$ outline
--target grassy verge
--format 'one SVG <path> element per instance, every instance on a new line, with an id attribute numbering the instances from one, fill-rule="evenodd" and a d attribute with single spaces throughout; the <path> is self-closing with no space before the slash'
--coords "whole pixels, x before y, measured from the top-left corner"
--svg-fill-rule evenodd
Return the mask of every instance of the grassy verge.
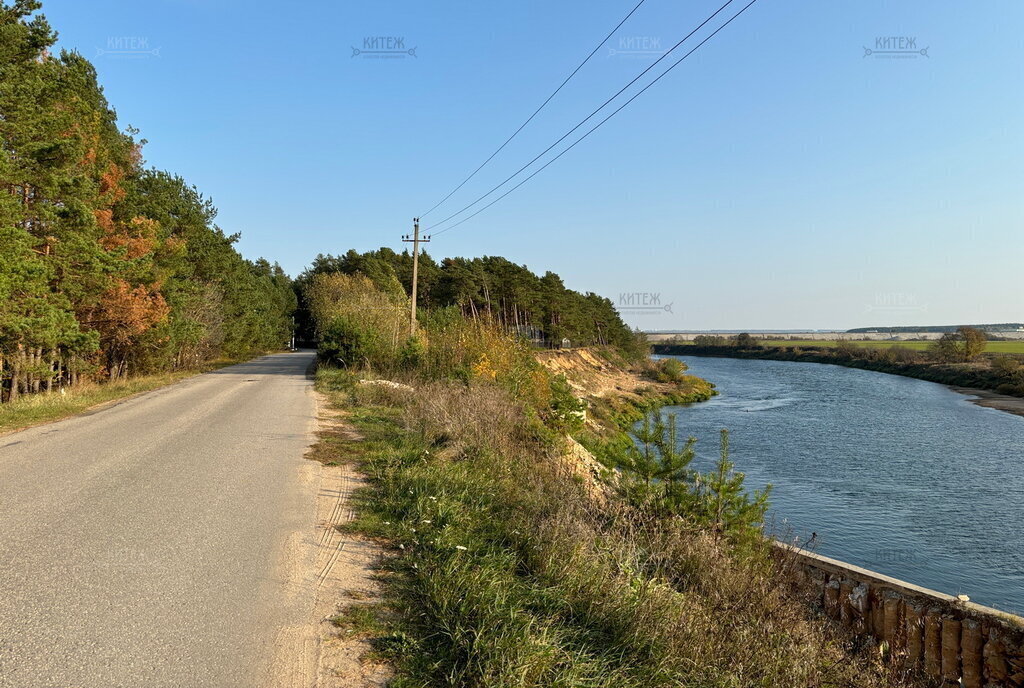
<path id="1" fill-rule="evenodd" d="M 366 537 L 380 538 L 389 549 L 384 604 L 371 619 L 337 620 L 370 635 L 378 652 L 395 664 L 395 688 L 430 686 L 649 688 L 665 686 L 901 686 L 899 677 L 847 652 L 843 638 L 808 614 L 804 605 L 786 596 L 772 561 L 764 556 L 738 557 L 716 537 L 677 518 L 658 518 L 616 500 L 597 508 L 576 478 L 560 468 L 558 441 L 525 406 L 498 385 L 480 381 L 419 382 L 414 390 L 355 384 L 348 372 L 321 370 L 317 385 L 357 428 L 364 439 L 333 442 L 319 450 L 354 457 L 370 481 L 357 500 L 359 516 L 348 526 Z"/>
<path id="2" fill-rule="evenodd" d="M 240 362 L 236 360 L 218 360 L 194 369 L 145 375 L 107 383 L 85 383 L 74 389 L 68 389 L 63 393 L 56 392 L 48 394 L 29 394 L 22 396 L 14 402 L 0 405 L 0 434 L 12 432 L 43 423 L 55 421 L 78 414 L 100 405 L 172 384 L 189 377 Z"/>

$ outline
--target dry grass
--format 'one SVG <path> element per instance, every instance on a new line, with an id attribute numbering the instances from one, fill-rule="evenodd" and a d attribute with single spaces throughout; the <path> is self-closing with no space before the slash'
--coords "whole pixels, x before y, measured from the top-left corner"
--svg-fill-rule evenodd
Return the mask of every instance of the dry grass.
<path id="1" fill-rule="evenodd" d="M 175 383 L 192 376 L 238 362 L 223 360 L 207 364 L 199 369 L 152 374 L 106 383 L 84 382 L 73 389 L 23 396 L 14 402 L 0 405 L 0 433 L 12 432 L 35 425 L 68 417 L 91 409 L 98 406 Z"/>

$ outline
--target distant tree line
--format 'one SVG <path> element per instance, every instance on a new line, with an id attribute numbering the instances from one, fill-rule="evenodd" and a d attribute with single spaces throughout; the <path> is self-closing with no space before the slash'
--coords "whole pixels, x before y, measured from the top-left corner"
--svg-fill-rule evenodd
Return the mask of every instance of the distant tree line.
<path id="1" fill-rule="evenodd" d="M 984 354 L 989 337 L 983 330 L 971 327 L 960 327 L 932 342 L 927 350 L 920 351 L 898 344 L 890 346 L 865 346 L 849 340 L 839 340 L 832 345 L 764 346 L 748 335 L 729 337 L 702 335 L 695 338 L 691 345 L 669 342 L 654 344 L 653 351 L 660 354 L 699 355 L 824 363 L 835 364 L 918 378 L 950 385 L 988 389 L 1004 394 L 1024 397 L 1024 357 L 1011 354 Z"/>
<path id="2" fill-rule="evenodd" d="M 62 51 L 58 58 L 48 51 L 57 39 L 34 0 L 0 1 L 0 281 L 0 400 L 10 401 L 25 393 L 47 391 L 93 378 L 120 378 L 130 373 L 187 367 L 219 355 L 237 357 L 286 343 L 295 299 L 290 280 L 276 264 L 245 261 L 233 247 L 238 235 L 228 236 L 213 223 L 216 212 L 211 202 L 178 176 L 144 168 L 137 131 L 121 131 L 99 84 L 93 65 L 76 52 Z"/>
<path id="3" fill-rule="evenodd" d="M 466 316 L 489 318 L 506 330 L 538 343 L 557 344 L 565 337 L 574 346 L 610 346 L 632 356 L 639 356 L 644 350 L 642 339 L 624 323 L 610 300 L 593 293 L 583 294 L 567 288 L 558 274 L 547 272 L 541 276 L 502 257 L 464 258 L 446 258 L 439 263 L 423 252 L 420 256 L 418 294 L 419 310 L 429 310 L 456 307 Z M 316 275 L 337 273 L 349 275 L 361 274 L 367 277 L 383 292 L 393 297 L 405 298 L 411 289 L 412 257 L 408 252 L 398 253 L 386 247 L 361 254 L 352 249 L 342 256 L 320 255 L 296 281 L 301 303 L 300 312 L 307 338 L 313 339 L 308 300 L 304 296 Z"/>
<path id="4" fill-rule="evenodd" d="M 985 350 L 989 337 L 985 331 L 972 327 L 963 326 L 944 334 L 930 345 L 926 355 L 914 351 L 899 345 L 883 348 L 863 347 L 847 339 L 839 339 L 831 349 L 832 353 L 839 357 L 849 358 L 868 357 L 880 358 L 897 362 L 909 362 L 928 359 L 937 363 L 964 363 L 976 360 Z M 728 337 L 717 335 L 698 335 L 693 340 L 693 346 L 701 348 L 731 347 L 740 349 L 753 350 L 765 348 L 758 340 L 748 333 L 742 333 L 737 335 Z"/>
<path id="5" fill-rule="evenodd" d="M 699 335 L 694 338 L 693 345 L 701 347 L 734 347 L 747 349 L 758 348 L 761 346 L 753 336 L 748 333 L 741 333 L 735 336 L 705 335 Z"/>
<path id="6" fill-rule="evenodd" d="M 950 325 L 944 326 L 936 326 L 907 326 L 854 328 L 846 331 L 848 333 L 943 333 L 952 333 L 965 326 Z M 1001 323 L 997 324 L 984 324 L 968 326 L 972 328 L 992 333 L 1016 331 L 1024 327 L 1024 323 Z"/>

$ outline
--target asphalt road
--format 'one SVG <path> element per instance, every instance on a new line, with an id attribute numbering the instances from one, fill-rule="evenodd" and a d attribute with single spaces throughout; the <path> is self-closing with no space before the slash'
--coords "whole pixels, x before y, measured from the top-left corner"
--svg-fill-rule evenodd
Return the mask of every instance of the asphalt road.
<path id="1" fill-rule="evenodd" d="M 304 453 L 312 439 L 315 403 L 305 371 L 313 359 L 309 352 L 269 356 L 196 377 L 81 416 L 0 437 L 0 686 L 7 688 L 254 686 L 264 683 L 279 630 L 304 618 L 303 600 L 285 594 L 284 543 L 314 517 L 315 493 L 303 481 Z"/>

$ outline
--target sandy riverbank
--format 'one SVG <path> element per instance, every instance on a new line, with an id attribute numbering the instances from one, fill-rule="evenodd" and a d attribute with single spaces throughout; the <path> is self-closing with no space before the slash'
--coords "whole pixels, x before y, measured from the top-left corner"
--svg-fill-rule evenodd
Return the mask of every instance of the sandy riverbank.
<path id="1" fill-rule="evenodd" d="M 1024 398 L 1000 394 L 989 390 L 966 387 L 950 386 L 954 391 L 974 397 L 971 401 L 978 405 L 1003 411 L 1024 417 Z"/>

